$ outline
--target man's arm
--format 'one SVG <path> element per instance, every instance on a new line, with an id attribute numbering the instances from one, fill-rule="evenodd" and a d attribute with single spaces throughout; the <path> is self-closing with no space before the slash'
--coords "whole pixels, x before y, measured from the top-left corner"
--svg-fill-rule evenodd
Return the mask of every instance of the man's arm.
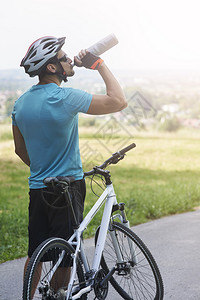
<path id="1" fill-rule="evenodd" d="M 124 94 L 120 85 L 112 73 L 109 69 L 104 62 L 103 62 L 98 69 L 99 72 L 106 85 L 106 94 L 104 95 L 93 95 L 91 104 L 87 113 L 88 114 L 96 115 L 105 114 L 116 112 L 121 110 L 127 107 L 127 103 Z M 81 59 L 85 56 L 87 52 L 83 49 L 79 54 L 80 59 Z M 76 58 L 75 59 L 77 66 L 81 66 L 81 61 Z"/>
<path id="2" fill-rule="evenodd" d="M 22 135 L 18 127 L 16 126 L 12 126 L 13 131 L 13 135 L 15 147 L 15 152 L 20 158 L 27 166 L 30 166 L 30 160 L 27 151 L 23 136 Z"/>
<path id="3" fill-rule="evenodd" d="M 106 95 L 93 95 L 92 101 L 88 111 L 89 112 L 86 113 L 95 115 L 106 114 L 115 112 L 120 111 L 128 106 L 122 90 L 118 82 L 112 73 L 105 64 L 106 63 L 102 63 L 98 70 L 104 81 L 106 86 Z"/>

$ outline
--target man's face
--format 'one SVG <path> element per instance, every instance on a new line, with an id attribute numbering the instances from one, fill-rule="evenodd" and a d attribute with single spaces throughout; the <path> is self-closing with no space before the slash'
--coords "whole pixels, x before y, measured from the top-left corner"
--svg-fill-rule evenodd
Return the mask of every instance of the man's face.
<path id="1" fill-rule="evenodd" d="M 59 60 L 63 68 L 67 75 L 67 77 L 72 76 L 73 76 L 75 72 L 74 72 L 73 68 L 72 61 L 66 54 L 63 50 L 60 50 L 57 55 L 57 57 Z"/>

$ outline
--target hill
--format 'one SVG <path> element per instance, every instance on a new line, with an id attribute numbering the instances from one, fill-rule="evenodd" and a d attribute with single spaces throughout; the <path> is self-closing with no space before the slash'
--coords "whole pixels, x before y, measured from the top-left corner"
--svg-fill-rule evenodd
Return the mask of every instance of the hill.
<path id="1" fill-rule="evenodd" d="M 119 81 L 123 88 L 127 99 L 130 99 L 137 91 L 141 94 L 154 106 L 156 110 L 162 110 L 164 106 L 170 113 L 172 108 L 176 107 L 175 113 L 180 112 L 185 112 L 181 114 L 181 118 L 195 118 L 200 119 L 200 71 L 182 70 L 133 70 L 113 70 L 114 74 Z M 23 68 L 18 69 L 4 70 L 0 70 L 0 115 L 2 116 L 5 112 L 5 107 L 7 102 L 12 102 L 17 99 L 19 95 L 34 84 L 37 84 L 37 78 L 31 78 L 25 74 Z M 68 78 L 68 82 L 62 86 L 68 86 L 85 90 L 93 94 L 105 92 L 105 86 L 103 81 L 98 72 L 75 67 L 75 76 Z"/>

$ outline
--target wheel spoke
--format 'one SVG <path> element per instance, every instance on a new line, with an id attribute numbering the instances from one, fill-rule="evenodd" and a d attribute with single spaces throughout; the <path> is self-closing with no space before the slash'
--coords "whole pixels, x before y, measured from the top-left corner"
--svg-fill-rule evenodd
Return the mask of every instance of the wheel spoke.
<path id="1" fill-rule="evenodd" d="M 71 254 L 75 251 L 65 240 L 53 238 L 46 241 L 39 246 L 35 251 L 29 263 L 25 277 L 23 291 L 23 300 L 44 299 L 60 299 L 61 293 L 65 298 L 67 287 L 73 267 Z M 85 279 L 81 264 L 78 258 L 77 263 L 77 267 L 76 274 L 73 287 L 75 286 L 77 290 L 85 286 Z M 81 299 L 84 300 L 86 299 L 86 295 L 83 295 Z"/>
<path id="2" fill-rule="evenodd" d="M 120 223 L 114 223 L 113 228 L 115 231 L 115 236 L 117 239 L 121 255 L 123 259 L 123 264 L 117 264 L 117 258 L 110 234 L 108 232 L 101 262 L 102 267 L 108 272 L 114 266 L 117 268 L 110 281 L 111 283 L 124 299 L 145 300 L 163 300 L 163 285 L 161 276 L 159 270 L 155 261 L 150 252 L 143 242 L 130 230 L 128 229 Z M 129 245 L 130 239 L 133 244 L 134 253 L 131 253 Z M 132 260 L 134 256 L 134 260 Z"/>

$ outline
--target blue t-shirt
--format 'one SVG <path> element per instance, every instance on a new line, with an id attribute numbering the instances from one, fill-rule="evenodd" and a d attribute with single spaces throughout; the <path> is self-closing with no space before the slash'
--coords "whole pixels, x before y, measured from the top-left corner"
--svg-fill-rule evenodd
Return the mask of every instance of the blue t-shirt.
<path id="1" fill-rule="evenodd" d="M 25 142 L 30 161 L 30 170 L 31 174 L 29 178 L 29 188 L 36 189 L 44 187 L 43 178 L 51 176 L 74 176 L 76 180 L 83 179 L 83 172 L 79 149 L 78 124 L 78 112 L 86 113 L 91 103 L 92 95 L 80 90 L 69 88 L 62 88 L 53 83 L 43 85 L 35 85 L 18 99 L 15 103 L 14 109 L 12 114 L 13 124 L 17 126 L 22 134 Z"/>

